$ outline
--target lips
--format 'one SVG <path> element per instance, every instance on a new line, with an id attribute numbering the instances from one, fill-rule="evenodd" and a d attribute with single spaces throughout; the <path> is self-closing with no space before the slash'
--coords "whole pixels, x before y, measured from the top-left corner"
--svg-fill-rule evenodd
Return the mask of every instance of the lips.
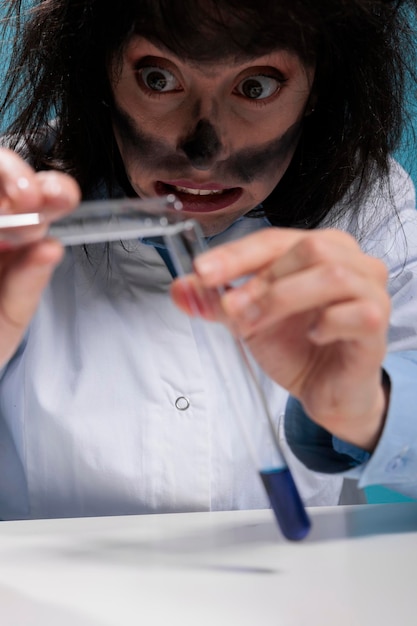
<path id="1" fill-rule="evenodd" d="M 195 183 L 191 181 L 182 180 L 168 181 L 158 181 L 155 185 L 155 190 L 158 195 L 174 194 L 182 202 L 184 211 L 199 212 L 209 212 L 221 210 L 231 205 L 237 201 L 243 193 L 243 189 L 239 187 L 231 188 L 226 188 L 214 183 Z"/>

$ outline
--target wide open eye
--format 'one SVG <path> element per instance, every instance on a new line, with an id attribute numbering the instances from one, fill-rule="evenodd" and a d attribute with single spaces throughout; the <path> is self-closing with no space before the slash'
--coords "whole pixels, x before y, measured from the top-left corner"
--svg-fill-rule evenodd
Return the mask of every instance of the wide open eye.
<path id="1" fill-rule="evenodd" d="M 167 92 L 179 90 L 181 86 L 175 76 L 169 70 L 158 67 L 149 66 L 138 69 L 138 72 L 145 87 L 155 92 Z"/>
<path id="2" fill-rule="evenodd" d="M 273 77 L 262 75 L 257 75 L 253 76 L 250 76 L 241 81 L 236 88 L 239 94 L 249 99 L 266 99 L 278 91 L 281 87 L 282 81 Z"/>

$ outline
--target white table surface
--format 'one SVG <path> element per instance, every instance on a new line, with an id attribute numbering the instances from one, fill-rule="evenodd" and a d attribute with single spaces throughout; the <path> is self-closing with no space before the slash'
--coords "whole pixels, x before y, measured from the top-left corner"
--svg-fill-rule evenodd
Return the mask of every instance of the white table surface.
<path id="1" fill-rule="evenodd" d="M 270 626 L 415 626 L 417 622 L 417 502 L 380 505 L 310 509 L 314 527 L 307 540 L 292 544 L 281 537 L 270 511 L 249 511 L 9 522 L 0 522 L 0 626 L 7 626 L 163 626 Z"/>

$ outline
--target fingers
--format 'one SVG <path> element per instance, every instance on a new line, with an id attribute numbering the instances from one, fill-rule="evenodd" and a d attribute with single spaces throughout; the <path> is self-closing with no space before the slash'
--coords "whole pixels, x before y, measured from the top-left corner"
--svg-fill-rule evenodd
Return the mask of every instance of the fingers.
<path id="1" fill-rule="evenodd" d="M 50 171 L 36 173 L 17 155 L 13 152 L 3 148 L 0 152 L 0 214 L 25 213 L 41 213 L 41 225 L 10 228 L 4 228 L 0 231 L 1 249 L 28 243 L 43 237 L 50 222 L 73 209 L 80 202 L 80 191 L 76 182 L 69 176 L 60 172 Z"/>
<path id="2" fill-rule="evenodd" d="M 267 266 L 264 272 L 264 280 L 273 281 L 300 271 L 306 268 L 317 266 L 327 267 L 330 274 L 329 279 L 331 280 L 333 274 L 336 280 L 343 279 L 344 267 L 363 275 L 373 275 L 385 284 L 387 279 L 387 271 L 385 265 L 378 260 L 368 256 L 363 253 L 355 240 L 346 233 L 334 230 L 308 232 L 304 238 L 299 239 L 290 249 Z"/>
<path id="3" fill-rule="evenodd" d="M 272 270 L 249 280 L 240 287 L 229 291 L 221 298 L 224 311 L 234 322 L 243 336 L 249 336 L 254 333 L 267 329 L 276 323 L 295 315 L 315 310 L 321 313 L 320 337 L 324 337 L 324 319 L 331 319 L 328 308 L 343 303 L 348 303 L 361 300 L 369 305 L 370 310 L 367 314 L 371 319 L 377 315 L 374 309 L 381 310 L 381 316 L 385 319 L 389 313 L 389 301 L 385 288 L 385 283 L 379 278 L 379 263 L 375 264 L 375 259 L 370 259 L 370 266 L 378 268 L 375 277 L 369 268 L 365 271 L 367 261 L 365 257 L 361 262 L 362 266 L 360 274 L 354 267 L 324 263 L 275 279 Z M 317 328 L 317 341 L 319 336 L 319 328 Z M 324 317 L 324 309 L 328 317 Z"/>
<path id="4" fill-rule="evenodd" d="M 32 211 L 38 207 L 41 201 L 41 193 L 36 181 L 36 174 L 25 161 L 12 151 L 4 148 L 0 148 L 0 212 L 5 213 L 14 211 L 27 212 Z"/>
<path id="5" fill-rule="evenodd" d="M 200 300 L 200 314 L 212 319 L 218 315 L 218 308 L 213 308 L 203 295 L 205 286 L 209 289 L 247 274 L 252 275 L 244 283 L 225 292 L 221 299 L 223 312 L 240 334 L 246 338 L 263 331 L 292 316 L 314 312 L 315 325 L 310 330 L 311 342 L 321 343 L 367 336 L 367 332 L 379 334 L 387 323 L 390 308 L 386 285 L 388 275 L 385 265 L 380 261 L 362 253 L 357 243 L 350 235 L 338 230 L 302 231 L 274 229 L 262 231 L 238 241 L 215 249 L 196 259 L 196 275 L 192 285 Z"/>
<path id="6" fill-rule="evenodd" d="M 385 304 L 381 299 L 381 307 L 374 301 L 363 299 L 336 305 L 323 309 L 318 315 L 308 332 L 309 339 L 317 345 L 327 345 L 336 341 L 359 341 L 373 345 L 381 345 L 381 352 L 380 359 L 382 360 L 385 350 L 385 344 L 374 339 L 385 335 L 389 314 L 389 300 L 387 296 Z M 372 353 L 373 361 L 376 355 Z"/>
<path id="7" fill-rule="evenodd" d="M 209 287 L 225 285 L 240 277 L 257 272 L 274 264 L 274 274 L 276 278 L 295 271 L 302 266 L 311 265 L 330 257 L 338 259 L 345 259 L 353 252 L 357 252 L 359 248 L 355 240 L 348 234 L 338 230 L 306 231 L 293 229 L 267 228 L 252 234 L 240 240 L 213 249 L 199 256 L 195 261 L 195 270 L 205 285 Z"/>
<path id="8" fill-rule="evenodd" d="M 11 325 L 19 326 L 26 323 L 28 316 L 32 315 L 34 309 L 37 305 L 39 294 L 46 284 L 56 264 L 61 260 L 63 247 L 55 240 L 46 240 L 17 250 L 13 253 L 13 260 L 9 256 L 8 262 L 2 273 L 2 289 L 0 303 L 0 311 Z"/>
<path id="9" fill-rule="evenodd" d="M 38 305 L 41 294 L 63 254 L 62 246 L 57 242 L 44 239 L 49 223 L 78 205 L 80 198 L 80 191 L 76 182 L 70 177 L 62 173 L 53 171 L 36 172 L 15 153 L 4 148 L 0 148 L 0 215 L 31 213 L 40 215 L 39 224 L 21 227 L 3 227 L 0 231 L 0 365 L 6 362 L 17 348 Z"/>
<path id="10" fill-rule="evenodd" d="M 67 213 L 78 205 L 81 199 L 81 195 L 79 187 L 73 178 L 63 173 L 54 171 L 44 171 L 36 174 L 36 181 L 42 194 L 42 207 L 47 213 L 48 221 L 56 220 L 60 215 Z"/>

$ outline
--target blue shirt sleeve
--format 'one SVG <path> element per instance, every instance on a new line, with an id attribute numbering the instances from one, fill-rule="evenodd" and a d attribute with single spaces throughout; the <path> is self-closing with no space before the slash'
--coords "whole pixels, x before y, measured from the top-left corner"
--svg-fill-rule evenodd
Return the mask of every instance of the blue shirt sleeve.
<path id="1" fill-rule="evenodd" d="M 386 486 L 412 497 L 417 497 L 417 351 L 404 351 L 389 354 L 384 361 L 383 367 L 391 382 L 390 403 L 383 432 L 376 448 L 372 454 L 339 439 L 310 420 L 299 401 L 292 397 L 288 400 L 285 416 L 285 435 L 292 450 L 302 463 L 312 470 L 327 473 L 343 473 L 350 477 L 359 479 L 359 488 L 377 484 Z"/>
<path id="2" fill-rule="evenodd" d="M 368 460 L 371 454 L 357 447 L 337 439 L 331 433 L 315 423 L 309 418 L 298 400 L 290 396 L 286 405 L 285 418 L 285 435 L 288 443 L 294 453 L 301 462 L 311 470 L 323 473 L 338 473 L 347 471 Z"/>

